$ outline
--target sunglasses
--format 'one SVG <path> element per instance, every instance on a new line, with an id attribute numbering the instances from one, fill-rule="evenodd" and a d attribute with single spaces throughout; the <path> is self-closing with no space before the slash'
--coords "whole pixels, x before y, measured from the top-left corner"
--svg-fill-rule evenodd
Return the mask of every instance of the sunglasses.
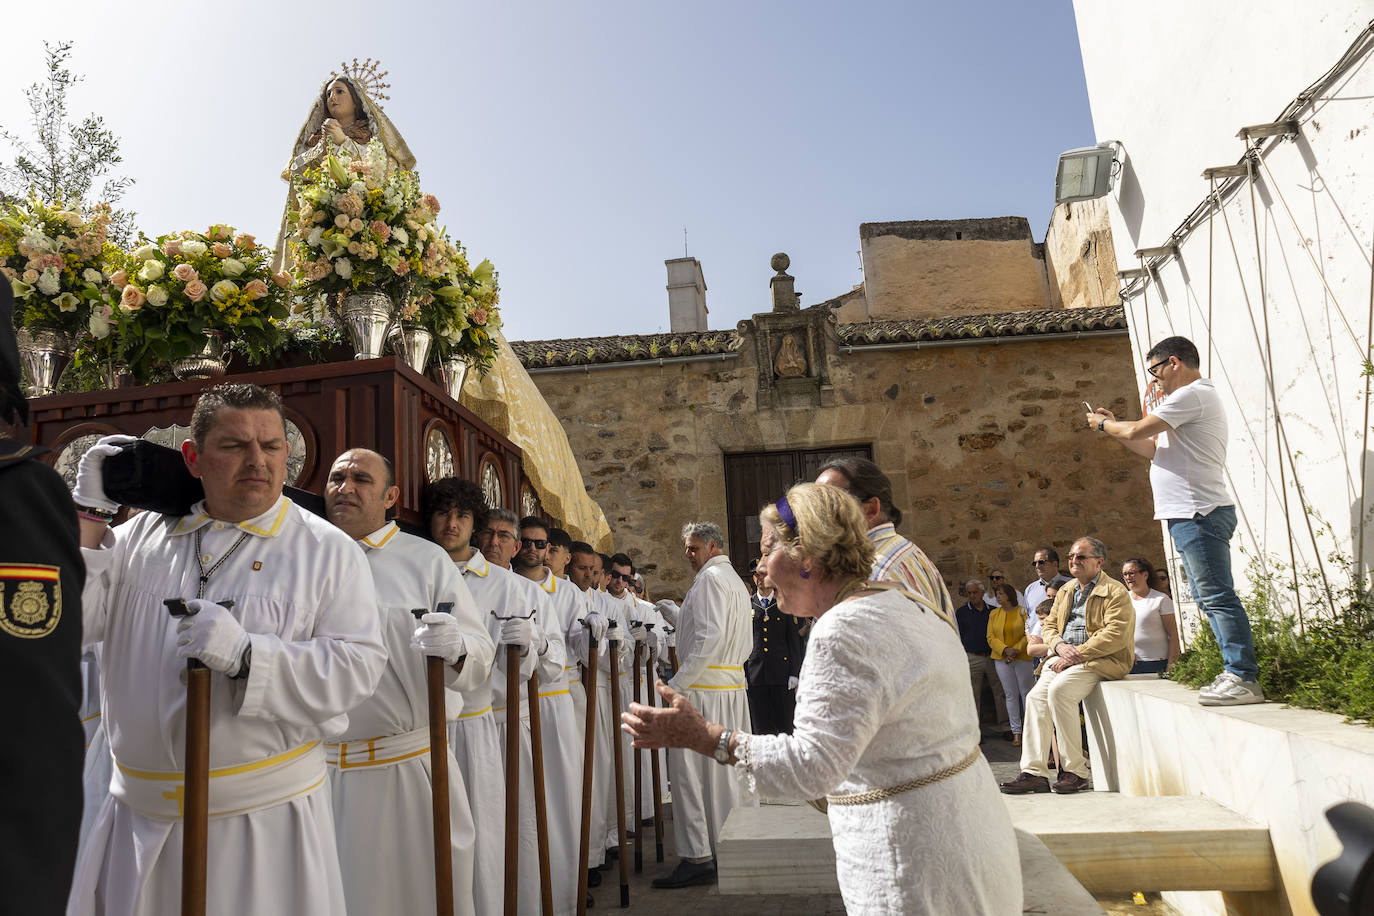
<path id="1" fill-rule="evenodd" d="M 544 549 L 548 544 L 547 539 L 540 539 L 524 537 L 521 537 L 520 540 L 522 547 L 527 547 L 532 546 L 536 549 Z"/>
<path id="2" fill-rule="evenodd" d="M 1004 580 L 1005 577 L 1001 575 L 990 575 L 989 577 L 990 581 L 999 581 Z"/>
<path id="3" fill-rule="evenodd" d="M 1042 565 L 1046 565 L 1053 561 L 1046 559 L 1041 559 L 1037 560 L 1033 560 L 1030 565 L 1038 567 Z"/>
<path id="4" fill-rule="evenodd" d="M 633 581 L 634 574 L 630 573 L 622 573 L 613 571 L 609 573 L 610 579 L 616 579 L 624 581 L 631 584 Z"/>

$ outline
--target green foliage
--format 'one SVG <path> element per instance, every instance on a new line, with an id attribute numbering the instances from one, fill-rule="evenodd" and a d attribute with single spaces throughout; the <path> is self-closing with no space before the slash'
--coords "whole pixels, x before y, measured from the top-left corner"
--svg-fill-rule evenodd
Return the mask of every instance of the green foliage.
<path id="1" fill-rule="evenodd" d="M 1276 608 L 1271 598 L 1282 591 L 1291 595 L 1291 582 L 1284 582 L 1276 571 L 1267 574 L 1252 566 L 1253 591 L 1242 598 L 1252 627 L 1261 684 L 1268 699 L 1294 706 L 1338 713 L 1351 720 L 1374 726 L 1374 596 L 1357 575 L 1348 586 L 1331 596 L 1337 612 L 1332 616 L 1325 601 L 1308 602 L 1301 627 L 1296 615 Z M 1196 624 L 1189 649 L 1181 655 L 1172 672 L 1171 679 L 1195 687 L 1210 683 L 1222 670 L 1221 652 L 1209 625 L 1204 622 Z M 1325 598 L 1308 576 L 1307 592 L 1319 598 Z"/>
<path id="2" fill-rule="evenodd" d="M 12 146 L 16 157 L 11 164 L 0 163 L 0 190 L 14 198 L 33 196 L 48 202 L 64 202 L 85 210 L 100 202 L 112 205 L 119 201 L 134 181 L 127 177 L 106 177 L 123 161 L 119 151 L 120 139 L 105 126 L 102 116 L 91 114 L 74 123 L 68 117 L 68 92 L 83 79 L 66 68 L 73 43 L 45 44 L 47 73 L 45 81 L 32 83 L 24 92 L 30 111 L 33 140 L 26 140 L 13 131 L 0 126 L 0 136 Z M 110 238 L 124 245 L 133 237 L 133 212 L 113 208 L 109 226 Z M 97 193 L 94 183 L 105 178 Z"/>

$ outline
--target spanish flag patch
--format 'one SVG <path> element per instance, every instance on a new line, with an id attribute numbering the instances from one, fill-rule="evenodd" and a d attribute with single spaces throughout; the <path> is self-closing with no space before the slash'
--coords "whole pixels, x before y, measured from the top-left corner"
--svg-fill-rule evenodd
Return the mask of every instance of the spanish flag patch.
<path id="1" fill-rule="evenodd" d="M 0 568 L 0 631 L 18 638 L 39 638 L 50 634 L 58 624 L 61 614 L 61 585 L 59 568 L 55 566 L 32 564 L 2 564 Z"/>

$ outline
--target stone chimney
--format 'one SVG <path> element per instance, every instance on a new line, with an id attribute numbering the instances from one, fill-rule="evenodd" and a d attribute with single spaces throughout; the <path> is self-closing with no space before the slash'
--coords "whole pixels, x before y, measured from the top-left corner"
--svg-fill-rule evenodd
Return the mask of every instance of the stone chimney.
<path id="1" fill-rule="evenodd" d="M 670 315 L 670 328 L 672 332 L 703 331 L 708 329 L 708 311 L 705 300 L 706 285 L 700 262 L 694 256 L 665 260 L 668 281 L 667 285 Z"/>

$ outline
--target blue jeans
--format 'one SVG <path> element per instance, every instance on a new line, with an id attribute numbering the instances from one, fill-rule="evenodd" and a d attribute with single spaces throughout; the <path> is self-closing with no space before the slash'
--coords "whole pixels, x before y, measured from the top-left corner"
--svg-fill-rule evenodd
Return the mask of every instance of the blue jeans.
<path id="1" fill-rule="evenodd" d="M 1229 543 L 1237 524 L 1235 506 L 1220 506 L 1207 515 L 1199 514 L 1190 519 L 1168 519 L 1169 533 L 1181 557 L 1191 588 L 1192 596 L 1207 616 L 1219 646 L 1225 669 L 1243 680 L 1256 681 L 1258 672 L 1250 623 L 1242 604 L 1234 589 L 1231 570 L 1231 553 Z"/>

